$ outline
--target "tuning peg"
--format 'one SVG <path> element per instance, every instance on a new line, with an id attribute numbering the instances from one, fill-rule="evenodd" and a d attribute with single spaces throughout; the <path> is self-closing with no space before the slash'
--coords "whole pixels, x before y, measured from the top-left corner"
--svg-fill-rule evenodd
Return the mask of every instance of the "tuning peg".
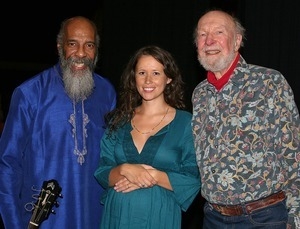
<path id="1" fill-rule="evenodd" d="M 55 215 L 56 214 L 55 209 L 54 211 L 52 208 L 51 213 Z"/>
<path id="2" fill-rule="evenodd" d="M 54 202 L 55 207 L 59 207 L 60 205 L 61 204 L 57 201 Z"/>

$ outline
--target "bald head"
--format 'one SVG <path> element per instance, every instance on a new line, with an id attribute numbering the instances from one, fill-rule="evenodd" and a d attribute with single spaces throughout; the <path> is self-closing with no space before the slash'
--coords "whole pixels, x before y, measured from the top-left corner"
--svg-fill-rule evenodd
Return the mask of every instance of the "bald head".
<path id="1" fill-rule="evenodd" d="M 242 39 L 240 45 L 242 48 L 244 45 L 243 40 L 245 37 L 245 28 L 243 27 L 238 19 L 223 11 L 219 10 L 211 10 L 204 14 L 199 20 L 197 26 L 195 30 L 195 41 L 197 38 L 197 34 L 199 26 L 201 26 L 205 24 L 209 25 L 214 23 L 219 25 L 222 26 L 226 26 L 228 30 L 230 30 L 237 34 L 241 35 Z"/>

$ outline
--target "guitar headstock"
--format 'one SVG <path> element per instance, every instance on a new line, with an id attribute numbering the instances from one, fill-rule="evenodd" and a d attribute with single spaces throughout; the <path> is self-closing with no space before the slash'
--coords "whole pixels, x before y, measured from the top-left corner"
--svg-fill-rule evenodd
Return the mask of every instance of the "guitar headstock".
<path id="1" fill-rule="evenodd" d="M 40 224 L 44 221 L 49 217 L 50 213 L 55 214 L 55 211 L 51 208 L 55 205 L 57 208 L 59 205 L 56 198 L 61 197 L 62 197 L 61 192 L 62 188 L 61 188 L 56 180 L 53 179 L 48 181 L 44 181 L 43 184 L 42 189 L 39 195 L 37 202 L 35 203 L 31 219 L 30 220 L 28 228 L 31 229 L 35 229 L 39 228 Z"/>

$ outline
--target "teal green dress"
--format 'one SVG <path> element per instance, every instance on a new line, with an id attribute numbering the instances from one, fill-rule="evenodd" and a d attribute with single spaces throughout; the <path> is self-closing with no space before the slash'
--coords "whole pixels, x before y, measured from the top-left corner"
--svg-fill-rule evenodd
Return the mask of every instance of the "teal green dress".
<path id="1" fill-rule="evenodd" d="M 176 114 L 173 121 L 147 140 L 141 153 L 139 154 L 134 144 L 130 133 L 132 129 L 130 122 L 125 125 L 112 135 L 108 136 L 105 132 L 101 142 L 101 147 L 100 164 L 94 175 L 105 191 L 100 201 L 104 206 L 100 228 L 107 229 L 180 229 L 181 225 L 182 211 L 186 211 L 200 190 L 200 184 L 199 171 L 197 166 L 191 127 L 191 115 L 188 111 L 176 110 Z M 173 191 L 171 191 L 156 185 L 151 188 L 140 189 L 127 193 L 117 192 L 112 188 L 108 186 L 108 177 L 111 169 L 123 163 L 144 164 L 150 165 L 159 170 L 166 172 L 172 185 Z"/>

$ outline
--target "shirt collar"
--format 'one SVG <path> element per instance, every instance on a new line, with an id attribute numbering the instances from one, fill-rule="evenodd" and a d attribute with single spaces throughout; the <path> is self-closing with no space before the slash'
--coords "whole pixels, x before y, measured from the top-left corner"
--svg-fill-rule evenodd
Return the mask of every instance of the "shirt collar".
<path id="1" fill-rule="evenodd" d="M 223 87 L 228 81 L 234 70 L 237 65 L 238 61 L 240 57 L 240 54 L 238 53 L 235 58 L 231 66 L 225 74 L 219 79 L 216 78 L 214 73 L 210 71 L 207 72 L 207 78 L 208 82 L 214 86 L 218 91 L 223 88 Z"/>

